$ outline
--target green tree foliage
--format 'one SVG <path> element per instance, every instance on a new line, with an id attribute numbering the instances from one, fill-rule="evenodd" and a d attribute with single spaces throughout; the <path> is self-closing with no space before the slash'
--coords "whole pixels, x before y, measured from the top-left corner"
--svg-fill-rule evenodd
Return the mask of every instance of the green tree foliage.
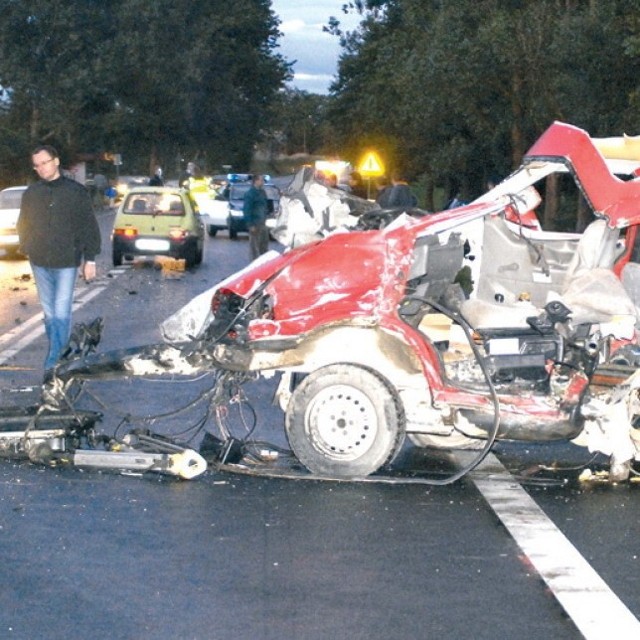
<path id="1" fill-rule="evenodd" d="M 377 146 L 392 166 L 400 166 L 414 178 L 425 175 L 428 181 L 471 198 L 483 190 L 485 181 L 494 174 L 505 176 L 519 163 L 523 153 L 553 120 L 560 119 L 585 128 L 593 135 L 614 135 L 623 131 L 639 134 L 640 21 L 638 0 L 585 1 L 573 0 L 460 0 L 451 3 L 438 0 L 352 0 L 345 8 L 362 12 L 363 20 L 356 33 L 341 33 L 337 20 L 328 28 L 341 37 L 343 47 L 338 76 L 332 88 L 331 125 L 353 157 L 365 146 Z"/>
<path id="2" fill-rule="evenodd" d="M 27 3 L 3 0 L 0 7 L 0 85 L 10 89 L 8 106 L 2 120 L 3 125 L 11 129 L 20 147 L 28 146 L 38 140 L 45 142 L 55 141 L 64 146 L 73 146 L 84 111 L 94 99 L 91 57 L 94 41 L 100 40 L 108 19 L 106 6 L 97 1 L 72 3 L 59 0 L 38 0 Z"/>
<path id="3" fill-rule="evenodd" d="M 271 107 L 289 73 L 288 65 L 277 52 L 278 24 L 269 0 L 237 0 L 231 3 L 220 0 L 31 0 L 0 0 L 0 85 L 6 89 L 9 97 L 0 113 L 0 131 L 10 131 L 21 153 L 37 142 L 55 143 L 67 156 L 83 153 L 120 152 L 127 171 L 145 172 L 157 160 L 172 173 L 180 160 L 197 159 L 212 169 L 223 163 L 247 168 L 253 147 L 268 122 Z"/>
<path id="4" fill-rule="evenodd" d="M 273 122 L 277 129 L 280 146 L 279 151 L 287 155 L 331 153 L 332 136 L 327 124 L 326 111 L 329 100 L 328 96 L 311 93 L 297 89 L 287 88 L 280 92 L 278 101 L 274 106 Z"/>

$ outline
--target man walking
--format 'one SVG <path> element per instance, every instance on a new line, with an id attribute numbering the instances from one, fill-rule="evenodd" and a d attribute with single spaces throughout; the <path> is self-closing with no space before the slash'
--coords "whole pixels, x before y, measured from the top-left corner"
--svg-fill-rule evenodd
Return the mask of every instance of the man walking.
<path id="1" fill-rule="evenodd" d="M 95 257 L 100 251 L 101 243 L 100 232 L 93 209 L 90 195 L 84 186 L 73 180 L 62 176 L 60 172 L 60 161 L 57 151 L 48 144 L 36 148 L 31 155 L 33 167 L 41 180 L 27 188 L 23 196 L 17 227 L 20 240 L 20 249 L 29 258 L 43 312 L 46 334 L 49 341 L 49 350 L 44 364 L 45 381 L 50 378 L 61 351 L 67 345 L 71 330 L 73 292 L 79 266 L 86 281 L 90 281 L 96 277 Z"/>
<path id="2" fill-rule="evenodd" d="M 255 260 L 258 256 L 268 252 L 269 237 L 268 230 L 266 226 L 266 219 L 269 209 L 268 199 L 264 187 L 264 177 L 261 175 L 254 175 L 252 181 L 252 185 L 245 195 L 243 207 L 243 215 L 249 234 L 251 259 Z"/>

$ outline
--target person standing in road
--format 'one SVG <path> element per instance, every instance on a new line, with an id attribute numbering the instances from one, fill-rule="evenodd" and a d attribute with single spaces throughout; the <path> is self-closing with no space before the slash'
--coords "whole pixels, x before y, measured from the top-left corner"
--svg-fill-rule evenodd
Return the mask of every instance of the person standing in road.
<path id="1" fill-rule="evenodd" d="M 417 206 L 417 199 L 407 182 L 401 174 L 394 174 L 392 178 L 392 185 L 387 197 L 386 206 L 388 208 L 397 208 L 410 209 Z"/>
<path id="2" fill-rule="evenodd" d="M 179 186 L 186 188 L 189 188 L 189 180 L 193 177 L 195 173 L 196 167 L 195 163 L 189 162 L 187 165 L 186 170 L 182 172 L 179 178 Z"/>
<path id="3" fill-rule="evenodd" d="M 31 155 L 33 167 L 41 180 L 28 187 L 23 196 L 17 225 L 21 252 L 28 256 L 36 285 L 39 299 L 43 309 L 45 329 L 49 344 L 49 350 L 44 364 L 45 380 L 49 379 L 61 352 L 69 340 L 71 329 L 73 292 L 79 266 L 86 281 L 94 280 L 96 273 L 95 256 L 100 252 L 101 244 L 100 230 L 95 216 L 90 195 L 86 188 L 77 182 L 61 175 L 59 155 L 53 146 L 43 145 L 35 148 Z"/>
<path id="4" fill-rule="evenodd" d="M 358 171 L 352 171 L 349 177 L 349 181 L 350 193 L 355 196 L 364 199 L 368 199 L 369 195 L 369 190 L 365 184 L 363 179 L 361 175 Z"/>
<path id="5" fill-rule="evenodd" d="M 376 192 L 377 192 L 375 200 L 383 209 L 388 208 L 388 201 L 389 197 L 392 187 L 389 183 L 387 176 L 380 176 L 376 181 Z"/>
<path id="6" fill-rule="evenodd" d="M 156 166 L 154 173 L 151 177 L 149 181 L 149 186 L 155 186 L 160 187 L 164 186 L 163 172 L 161 166 Z"/>
<path id="7" fill-rule="evenodd" d="M 260 255 L 266 253 L 268 249 L 269 237 L 268 230 L 266 226 L 266 220 L 269 210 L 269 202 L 264 187 L 264 177 L 258 174 L 253 176 L 252 183 L 244 198 L 243 211 L 243 215 L 249 234 L 251 259 L 254 260 Z"/>

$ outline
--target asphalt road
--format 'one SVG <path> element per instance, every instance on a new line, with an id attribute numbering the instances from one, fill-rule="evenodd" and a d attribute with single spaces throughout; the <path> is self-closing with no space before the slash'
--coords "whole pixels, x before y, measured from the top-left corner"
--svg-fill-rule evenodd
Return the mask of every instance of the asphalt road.
<path id="1" fill-rule="evenodd" d="M 0 459 L 0 638 L 216 639 L 398 639 L 593 638 L 617 635 L 610 620 L 620 620 L 618 605 L 629 613 L 627 638 L 640 611 L 637 534 L 640 517 L 638 485 L 585 485 L 576 480 L 583 465 L 603 462 L 572 446 L 498 445 L 496 453 L 503 470 L 489 469 L 450 486 L 286 480 L 209 471 L 191 482 L 169 477 L 46 467 Z M 110 271 L 108 241 L 99 262 L 99 282 L 78 285 L 76 321 L 104 317 L 103 351 L 159 341 L 158 324 L 184 303 L 249 262 L 246 236 L 231 242 L 224 231 L 207 240 L 204 265 L 180 278 L 165 278 L 148 263 Z M 26 263 L 0 260 L 0 381 L 2 406 L 37 403 L 45 337 L 38 335 L 38 306 Z M 149 417 L 187 404 L 207 385 L 207 381 L 119 381 L 89 383 L 90 390 L 101 400 L 104 432 L 113 432 L 126 416 Z M 282 413 L 270 403 L 274 380 L 248 385 L 246 392 L 259 418 L 253 437 L 284 445 Z M 553 550 L 564 540 L 609 589 L 591 588 L 592 576 L 577 572 L 570 584 L 557 588 L 558 566 Z M 461 463 L 452 457 L 408 448 L 401 462 L 411 468 L 446 474 Z M 187 414 L 148 423 L 160 432 L 190 434 L 198 416 Z M 111 214 L 100 216 L 107 240 Z M 242 436 L 241 421 L 232 426 Z"/>

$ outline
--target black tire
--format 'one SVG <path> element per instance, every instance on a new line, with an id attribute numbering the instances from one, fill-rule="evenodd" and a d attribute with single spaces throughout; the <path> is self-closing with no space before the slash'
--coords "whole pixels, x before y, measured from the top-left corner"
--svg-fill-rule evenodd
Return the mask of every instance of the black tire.
<path id="1" fill-rule="evenodd" d="M 342 478 L 364 477 L 374 472 L 391 460 L 401 447 L 405 436 L 403 415 L 397 397 L 385 381 L 374 373 L 359 366 L 346 364 L 336 364 L 323 367 L 311 373 L 295 388 L 286 411 L 286 433 L 291 448 L 302 464 L 313 473 L 327 477 Z"/>
<path id="2" fill-rule="evenodd" d="M 182 257 L 185 261 L 185 267 L 188 269 L 195 267 L 197 263 L 197 247 L 195 243 L 188 243 L 184 248 L 182 252 Z"/>
<path id="3" fill-rule="evenodd" d="M 237 239 L 238 233 L 238 232 L 234 227 L 230 226 L 229 227 L 229 235 L 230 239 L 234 240 Z"/>
<path id="4" fill-rule="evenodd" d="M 218 228 L 214 226 L 210 225 L 207 230 L 208 231 L 208 235 L 212 237 L 215 237 L 218 231 Z"/>
<path id="5" fill-rule="evenodd" d="M 196 248 L 195 263 L 196 265 L 200 265 L 202 263 L 203 259 L 203 248 Z"/>
<path id="6" fill-rule="evenodd" d="M 117 249 L 114 247 L 112 250 L 112 260 L 113 264 L 115 267 L 120 266 L 123 264 L 123 255 L 121 250 Z"/>

